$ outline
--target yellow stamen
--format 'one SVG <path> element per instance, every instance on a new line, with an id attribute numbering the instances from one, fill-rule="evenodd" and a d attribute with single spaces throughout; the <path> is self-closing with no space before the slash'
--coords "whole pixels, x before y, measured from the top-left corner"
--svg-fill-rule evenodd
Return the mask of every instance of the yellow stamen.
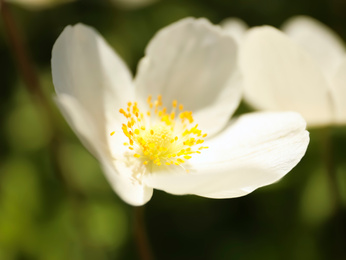
<path id="1" fill-rule="evenodd" d="M 127 119 L 127 123 L 122 125 L 122 131 L 129 141 L 128 143 L 124 143 L 130 150 L 135 152 L 133 156 L 141 160 L 144 165 L 153 164 L 158 166 L 165 165 L 183 165 L 187 160 L 191 159 L 193 154 L 199 154 L 204 149 L 209 147 L 196 146 L 203 143 L 204 139 L 207 135 L 200 130 L 197 125 L 191 125 L 194 121 L 193 116 L 191 111 L 183 111 L 183 104 L 178 104 L 177 100 L 172 100 L 172 111 L 168 112 L 166 107 L 163 107 L 162 98 L 160 94 L 155 101 L 150 95 L 147 99 L 149 111 L 141 112 L 136 102 L 128 102 L 125 110 L 120 108 L 119 112 Z M 179 113 L 175 111 L 178 106 Z M 111 134 L 112 136 L 115 132 L 114 130 Z"/>

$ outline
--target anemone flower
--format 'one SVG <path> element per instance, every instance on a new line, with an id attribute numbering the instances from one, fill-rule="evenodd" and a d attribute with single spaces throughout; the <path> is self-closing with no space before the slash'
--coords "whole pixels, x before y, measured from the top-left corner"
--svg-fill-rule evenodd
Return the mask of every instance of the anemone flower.
<path id="1" fill-rule="evenodd" d="M 306 150 L 309 140 L 305 122 L 299 114 L 292 112 L 269 112 L 246 114 L 232 121 L 228 120 L 239 104 L 241 97 L 236 64 L 237 48 L 232 38 L 223 33 L 220 28 L 211 24 L 205 19 L 186 18 L 167 27 L 158 32 L 148 45 L 144 57 L 139 64 L 136 77 L 132 79 L 131 73 L 121 59 L 95 30 L 82 24 L 66 27 L 55 43 L 52 54 L 52 70 L 54 86 L 57 94 L 56 101 L 65 118 L 87 149 L 98 159 L 107 178 L 115 191 L 123 200 L 132 205 L 142 205 L 150 200 L 154 188 L 178 195 L 191 194 L 212 198 L 228 198 L 242 196 L 251 192 L 257 188 L 277 181 L 287 173 L 300 161 Z"/>
<path id="2" fill-rule="evenodd" d="M 309 127 L 317 127 L 335 124 L 346 124 L 346 50 L 343 42 L 331 29 L 310 17 L 299 16 L 292 18 L 284 24 L 281 31 L 269 26 L 255 27 L 248 30 L 241 46 L 239 62 L 244 80 L 245 99 L 256 108 L 266 110 L 292 110 L 300 113 L 305 119 Z"/>

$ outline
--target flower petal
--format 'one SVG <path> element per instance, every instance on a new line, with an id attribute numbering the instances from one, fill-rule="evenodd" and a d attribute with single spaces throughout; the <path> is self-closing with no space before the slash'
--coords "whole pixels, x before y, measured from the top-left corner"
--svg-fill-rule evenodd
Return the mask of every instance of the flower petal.
<path id="1" fill-rule="evenodd" d="M 242 116 L 226 128 L 223 132 L 206 143 L 209 148 L 190 159 L 190 165 L 185 166 L 191 171 L 187 174 L 181 166 L 154 169 L 152 173 L 145 176 L 145 183 L 149 186 L 175 194 L 193 194 L 213 198 L 228 198 L 242 196 L 247 194 L 260 187 L 276 182 L 291 170 L 300 160 L 305 153 L 309 140 L 309 133 L 305 130 L 306 124 L 299 114 L 291 112 L 273 113 L 264 112 L 249 114 Z"/>
<path id="2" fill-rule="evenodd" d="M 55 100 L 62 114 L 66 120 L 69 125 L 78 137 L 83 144 L 89 151 L 92 155 L 99 159 L 105 153 L 109 152 L 105 136 L 101 130 L 98 126 L 94 124 L 92 119 L 90 116 L 74 97 L 70 96 L 66 94 L 61 94 L 55 98 Z"/>
<path id="3" fill-rule="evenodd" d="M 139 206 L 143 205 L 151 199 L 153 192 L 153 188 L 147 186 L 140 183 L 135 179 L 130 177 L 133 173 L 132 167 L 125 164 L 121 161 L 117 161 L 113 164 L 109 163 L 109 160 L 102 162 L 102 167 L 105 173 L 107 178 L 115 192 L 119 195 L 119 197 L 127 203 L 133 206 Z"/>
<path id="4" fill-rule="evenodd" d="M 146 55 L 140 62 L 135 82 L 138 91 L 142 97 L 162 95 L 164 105 L 169 109 L 174 98 L 184 105 L 185 109 L 193 111 L 195 120 L 199 124 L 201 129 L 210 135 L 221 130 L 240 102 L 241 88 L 239 82 L 239 75 L 236 70 L 236 45 L 232 38 L 224 34 L 220 28 L 214 26 L 204 19 L 197 19 L 187 18 L 163 29 L 152 39 L 146 50 Z"/>
<path id="5" fill-rule="evenodd" d="M 76 98 L 80 104 L 91 118 L 94 125 L 103 129 L 105 135 L 109 135 L 114 122 L 121 120 L 121 114 L 118 112 L 119 108 L 125 106 L 127 101 L 133 99 L 134 95 L 134 90 L 131 81 L 131 76 L 129 71 L 119 56 L 113 52 L 109 46 L 99 34 L 93 29 L 82 24 L 76 24 L 78 25 L 66 27 L 59 37 L 54 45 L 52 53 L 52 69 L 53 81 L 57 95 L 66 94 Z"/>
<path id="6" fill-rule="evenodd" d="M 346 52 L 344 44 L 341 38 L 333 31 L 328 27 L 320 22 L 308 16 L 296 16 L 291 18 L 283 25 L 282 30 L 292 39 L 301 46 L 317 61 L 322 70 L 327 76 L 330 79 L 342 61 L 342 59 Z"/>
<path id="7" fill-rule="evenodd" d="M 232 17 L 224 20 L 220 23 L 221 27 L 225 30 L 226 33 L 233 37 L 236 41 L 238 45 L 242 43 L 245 33 L 248 29 L 249 28 L 247 24 L 242 20 L 238 18 Z"/>
<path id="8" fill-rule="evenodd" d="M 79 105 L 78 101 L 74 98 L 65 94 L 61 94 L 56 99 L 57 104 L 71 127 L 84 145 L 100 162 L 106 177 L 114 190 L 125 202 L 135 206 L 142 205 L 149 201 L 152 195 L 153 190 L 150 188 L 133 181 L 131 168 L 123 164 L 123 160 L 113 159 L 105 140 L 104 141 L 105 136 L 99 130 L 82 106 Z M 118 149 L 122 149 L 123 145 L 117 145 Z M 119 139 L 118 144 L 119 144 L 123 141 Z M 115 134 L 115 141 L 117 137 Z"/>
<path id="9" fill-rule="evenodd" d="M 195 172 L 191 171 L 187 173 L 182 167 L 176 166 L 164 166 L 156 170 L 154 174 L 149 174 L 144 177 L 144 182 L 149 186 L 177 195 L 185 195 L 189 194 L 212 198 L 233 198 L 243 196 L 251 192 L 259 186 L 264 186 L 272 183 L 279 179 L 278 176 L 259 168 L 253 168 L 246 166 L 237 168 L 225 163 L 217 163 L 214 165 L 208 165 L 204 166 L 204 171 L 208 171 L 208 174 L 202 173 L 198 171 Z"/>
<path id="10" fill-rule="evenodd" d="M 309 126 L 313 126 L 329 124 L 333 118 L 331 100 L 329 87 L 320 69 L 308 55 L 285 36 L 284 34 L 272 27 L 264 26 L 250 29 L 245 41 L 241 49 L 240 58 L 240 65 L 244 80 L 245 96 L 248 102 L 258 108 L 268 110 L 292 110 L 301 113 L 307 122 Z"/>
<path id="11" fill-rule="evenodd" d="M 336 122 L 340 124 L 345 124 L 346 122 L 346 101 L 345 103 L 346 97 L 346 58 L 344 55 L 344 59 L 343 61 L 339 67 L 332 81 L 332 86 L 335 104 L 336 114 Z"/>

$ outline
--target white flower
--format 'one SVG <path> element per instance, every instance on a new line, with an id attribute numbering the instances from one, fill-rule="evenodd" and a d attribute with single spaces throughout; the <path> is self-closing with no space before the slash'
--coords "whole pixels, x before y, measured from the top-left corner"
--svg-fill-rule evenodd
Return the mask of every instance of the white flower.
<path id="1" fill-rule="evenodd" d="M 308 133 L 305 129 L 305 122 L 300 115 L 292 112 L 276 113 L 255 113 L 242 116 L 235 120 L 228 122 L 230 117 L 238 105 L 241 97 L 241 89 L 238 84 L 238 74 L 236 68 L 236 49 L 234 41 L 219 28 L 210 24 L 207 20 L 187 18 L 163 29 L 153 38 L 146 49 L 145 56 L 139 64 L 137 75 L 134 80 L 121 58 L 114 52 L 98 33 L 86 25 L 67 26 L 53 47 L 52 60 L 53 80 L 57 95 L 57 102 L 65 118 L 83 143 L 100 162 L 107 178 L 118 195 L 126 202 L 133 205 L 141 205 L 150 200 L 154 188 L 174 194 L 193 194 L 213 198 L 228 198 L 242 196 L 251 192 L 257 188 L 277 181 L 293 168 L 305 153 L 309 140 Z"/>
<path id="2" fill-rule="evenodd" d="M 158 1 L 159 0 L 111 0 L 112 3 L 117 6 L 128 9 L 132 9 L 141 8 L 149 5 L 154 3 Z"/>
<path id="3" fill-rule="evenodd" d="M 59 4 L 76 1 L 77 0 L 5 0 L 5 1 L 14 3 L 19 4 L 27 8 L 32 9 L 41 9 L 46 8 L 53 7 Z M 159 0 L 110 0 L 113 4 L 122 8 L 128 9 L 132 9 L 141 8 L 149 5 L 154 3 Z"/>
<path id="4" fill-rule="evenodd" d="M 45 8 L 52 7 L 59 4 L 75 1 L 76 0 L 5 0 L 5 1 L 19 4 L 24 6 L 28 8 L 35 9 L 40 9 Z"/>
<path id="5" fill-rule="evenodd" d="M 290 19 L 283 27 L 282 32 L 270 26 L 256 27 L 248 30 L 245 39 L 241 45 L 239 62 L 244 79 L 245 96 L 248 102 L 257 108 L 267 110 L 292 110 L 300 113 L 311 127 L 346 123 L 346 49 L 340 38 L 326 26 L 311 18 L 303 16 L 299 16 Z"/>
<path id="6" fill-rule="evenodd" d="M 249 27 L 248 26 L 244 21 L 238 18 L 234 17 L 230 17 L 223 20 L 220 24 L 220 25 L 226 33 L 235 39 L 238 45 L 241 45 L 242 42 L 245 34 Z"/>

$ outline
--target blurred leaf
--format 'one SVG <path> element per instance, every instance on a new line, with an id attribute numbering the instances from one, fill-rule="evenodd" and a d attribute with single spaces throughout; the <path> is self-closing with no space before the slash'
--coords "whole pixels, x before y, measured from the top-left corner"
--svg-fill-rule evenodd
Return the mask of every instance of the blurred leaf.
<path id="1" fill-rule="evenodd" d="M 1 194 L 0 199 L 0 244 L 5 248 L 9 249 L 23 246 L 26 241 L 32 241 L 31 235 L 33 233 L 35 218 L 37 216 L 40 209 L 40 192 L 37 172 L 33 164 L 29 161 L 25 159 L 14 158 L 9 160 L 2 165 L 0 170 L 1 174 L 0 187 Z"/>
<path id="2" fill-rule="evenodd" d="M 62 169 L 66 178 L 70 180 L 76 188 L 86 194 L 90 193 L 92 191 L 104 192 L 105 191 L 113 193 L 103 174 L 100 169 L 99 164 L 95 158 L 80 144 L 66 143 L 62 143 L 59 152 L 59 157 Z"/>
<path id="3" fill-rule="evenodd" d="M 83 213 L 83 219 L 86 230 L 90 243 L 93 247 L 97 247 L 105 249 L 111 249 L 115 250 L 122 246 L 127 238 L 128 226 L 128 220 L 124 211 L 120 206 L 114 203 L 106 203 L 102 201 L 92 201 L 84 207 Z"/>
<path id="4" fill-rule="evenodd" d="M 13 150 L 20 151 L 30 151 L 39 149 L 45 146 L 49 143 L 52 133 L 49 125 L 46 119 L 46 114 L 42 111 L 39 110 L 39 107 L 32 103 L 26 93 L 21 88 L 17 95 L 18 103 L 16 107 L 8 113 L 7 119 L 5 123 L 6 134 L 9 143 Z"/>
<path id="5" fill-rule="evenodd" d="M 309 181 L 302 195 L 301 205 L 301 209 L 302 219 L 307 225 L 316 226 L 321 224 L 331 216 L 333 209 L 331 199 L 332 201 L 331 195 L 329 189 L 327 175 L 324 168 L 319 168 L 312 173 Z"/>
<path id="6" fill-rule="evenodd" d="M 15 259 L 15 255 L 14 250 L 12 251 L 6 250 L 6 251 L 2 248 L 0 246 L 0 260 L 13 260 Z"/>
<path id="7" fill-rule="evenodd" d="M 42 221 L 37 228 L 36 241 L 37 241 L 36 250 L 37 258 L 41 260 L 62 260 L 60 259 L 73 260 L 84 259 L 83 249 L 83 245 L 78 233 L 79 232 L 77 222 L 76 215 L 79 210 L 75 208 L 75 204 L 66 200 L 57 205 L 56 214 L 49 218 Z"/>

